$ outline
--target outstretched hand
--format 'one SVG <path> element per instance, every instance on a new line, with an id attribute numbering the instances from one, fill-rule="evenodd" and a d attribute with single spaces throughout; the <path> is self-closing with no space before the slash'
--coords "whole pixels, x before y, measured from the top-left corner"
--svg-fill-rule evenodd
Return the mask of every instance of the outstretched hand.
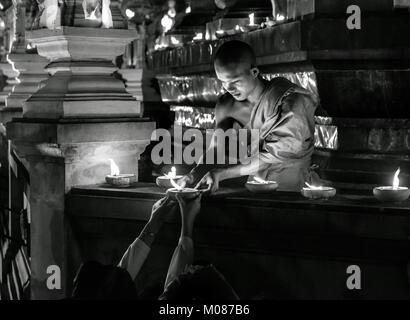
<path id="1" fill-rule="evenodd" d="M 166 217 L 171 215 L 174 211 L 176 208 L 176 201 L 172 200 L 169 196 L 170 195 L 167 195 L 159 200 L 153 205 L 151 213 L 150 222 L 160 225 L 165 221 Z"/>
<path id="2" fill-rule="evenodd" d="M 220 175 L 218 170 L 211 170 L 203 176 L 203 177 L 198 183 L 195 187 L 195 189 L 200 189 L 204 191 L 203 192 L 212 194 L 213 193 L 219 188 Z M 206 188 L 202 189 L 202 186 L 206 186 Z"/>

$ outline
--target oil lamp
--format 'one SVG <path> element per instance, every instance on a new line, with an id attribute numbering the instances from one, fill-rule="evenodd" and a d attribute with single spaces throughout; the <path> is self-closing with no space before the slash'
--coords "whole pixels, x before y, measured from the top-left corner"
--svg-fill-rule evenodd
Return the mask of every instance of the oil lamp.
<path id="1" fill-rule="evenodd" d="M 129 9 L 126 9 L 125 13 L 128 19 L 132 19 L 135 15 L 135 12 Z"/>
<path id="2" fill-rule="evenodd" d="M 246 182 L 245 187 L 246 187 L 248 191 L 256 193 L 268 193 L 274 191 L 278 188 L 278 183 L 274 181 L 267 181 L 256 176 L 252 178 L 254 179 L 253 180 Z"/>
<path id="3" fill-rule="evenodd" d="M 241 30 L 244 32 L 247 32 L 255 30 L 259 28 L 259 25 L 255 24 L 255 15 L 256 14 L 253 13 L 249 14 L 249 24 L 242 27 L 241 26 Z"/>
<path id="4" fill-rule="evenodd" d="M 162 176 L 157 177 L 156 182 L 156 184 L 160 187 L 165 188 L 169 188 L 176 187 L 172 184 L 171 179 L 173 182 L 177 181 L 183 177 L 182 175 L 177 175 L 176 172 L 176 168 L 174 167 L 172 167 L 170 172 Z"/>
<path id="5" fill-rule="evenodd" d="M 336 189 L 332 187 L 319 186 L 315 186 L 311 185 L 306 182 L 305 181 L 306 187 L 302 187 L 301 194 L 305 197 L 311 199 L 324 199 L 326 200 L 336 195 Z"/>
<path id="6" fill-rule="evenodd" d="M 172 36 L 170 37 L 171 43 L 172 45 L 177 46 L 181 44 L 181 43 L 176 37 Z"/>
<path id="7" fill-rule="evenodd" d="M 118 187 L 128 187 L 131 185 L 136 182 L 136 175 L 134 174 L 120 174 L 120 172 L 119 168 L 116 164 L 112 159 L 109 159 L 110 163 L 111 170 L 111 174 L 106 176 L 105 179 L 107 183 L 113 186 Z"/>
<path id="8" fill-rule="evenodd" d="M 193 188 L 186 188 L 179 186 L 172 178 L 168 178 L 173 188 L 171 188 L 166 191 L 167 193 L 170 197 L 175 199 L 176 195 L 178 194 L 185 198 L 189 199 L 194 198 L 199 195 L 201 191 Z"/>
<path id="9" fill-rule="evenodd" d="M 197 32 L 194 38 L 193 36 L 193 40 L 194 42 L 197 41 L 202 41 L 203 39 L 203 34 L 202 32 L 198 32 L 198 34 Z"/>
<path id="10" fill-rule="evenodd" d="M 224 37 L 225 35 L 225 31 L 221 29 L 217 29 L 219 30 L 216 30 L 215 35 L 218 39 Z"/>
<path id="11" fill-rule="evenodd" d="M 285 16 L 281 14 L 277 14 L 276 16 L 276 20 L 277 22 L 281 22 L 285 20 Z"/>
<path id="12" fill-rule="evenodd" d="M 400 173 L 400 168 L 394 173 L 393 182 L 392 186 L 384 186 L 376 187 L 372 190 L 374 195 L 379 201 L 388 202 L 400 202 L 404 201 L 408 198 L 410 194 L 410 190 L 406 187 L 400 187 L 398 182 L 400 182 L 398 177 Z"/>
<path id="13" fill-rule="evenodd" d="M 253 13 L 249 14 L 249 18 L 250 22 L 249 24 L 250 26 L 254 26 L 255 24 L 255 15 L 256 14 Z"/>

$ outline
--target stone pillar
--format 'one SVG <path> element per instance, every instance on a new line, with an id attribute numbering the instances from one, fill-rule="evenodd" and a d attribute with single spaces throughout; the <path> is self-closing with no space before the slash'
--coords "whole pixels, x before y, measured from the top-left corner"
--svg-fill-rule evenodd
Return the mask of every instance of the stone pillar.
<path id="1" fill-rule="evenodd" d="M 10 95 L 13 90 L 14 86 L 19 83 L 18 77 L 19 73 L 15 68 L 13 64 L 9 61 L 5 61 L 5 62 L 0 63 L 0 68 L 2 72 L 3 75 L 7 77 L 7 81 L 6 79 L 7 84 L 0 92 L 0 111 L 4 109 L 6 106 L 6 98 Z M 4 124 L 1 120 L 0 123 Z"/>
<path id="2" fill-rule="evenodd" d="M 122 76 L 127 91 L 136 99 L 141 108 L 141 116 L 148 117 L 156 121 L 158 126 L 168 128 L 171 122 L 169 115 L 170 113 L 169 106 L 162 102 L 158 84 L 153 71 L 149 69 L 146 63 L 146 37 L 145 30 L 142 26 L 138 32 L 139 38 L 135 40 L 127 46 L 126 50 L 123 56 L 123 61 L 121 69 L 117 72 Z"/>
<path id="3" fill-rule="evenodd" d="M 5 107 L 0 110 L 0 122 L 4 124 L 8 122 L 14 117 L 21 117 L 24 103 L 32 94 L 38 90 L 42 82 L 48 78 L 48 75 L 44 69 L 48 62 L 45 58 L 33 53 L 27 53 L 11 53 L 8 58 L 13 62 L 14 68 L 19 72 L 18 81 L 15 82 L 12 90 L 5 99 Z"/>
<path id="4" fill-rule="evenodd" d="M 138 158 L 150 141 L 151 134 L 155 127 L 154 123 L 140 117 L 140 108 L 135 98 L 127 92 L 121 80 L 112 75 L 117 69 L 112 63 L 113 59 L 123 53 L 126 45 L 135 38 L 135 31 L 127 30 L 63 26 L 57 29 L 41 29 L 27 32 L 26 36 L 37 48 L 39 54 L 51 62 L 45 67 L 51 75 L 42 88 L 33 94 L 24 104 L 22 118 L 15 119 L 7 124 L 7 132 L 13 148 L 28 170 L 31 184 L 30 200 L 31 214 L 31 264 L 32 276 L 31 299 L 59 299 L 69 295 L 71 282 L 67 248 L 67 242 L 74 243 L 65 216 L 65 196 L 72 186 L 103 183 L 106 175 L 110 173 L 109 158 L 114 159 L 122 173 L 138 173 Z M 61 287 L 56 286 L 55 276 L 61 276 Z"/>
<path id="5" fill-rule="evenodd" d="M 6 86 L 4 86 L 0 92 L 0 114 L 5 108 L 5 101 L 8 95 L 11 93 L 14 86 L 17 82 L 17 77 L 18 73 L 9 62 L 5 61 L 7 62 L 0 63 L 0 68 L 3 75 L 7 77 L 7 82 Z M 8 170 L 4 168 L 8 167 L 8 140 L 6 136 L 6 130 L 5 123 L 0 119 L 0 164 L 4 169 L 2 171 L 2 177 L 0 177 L 6 181 L 10 178 L 7 176 Z"/>

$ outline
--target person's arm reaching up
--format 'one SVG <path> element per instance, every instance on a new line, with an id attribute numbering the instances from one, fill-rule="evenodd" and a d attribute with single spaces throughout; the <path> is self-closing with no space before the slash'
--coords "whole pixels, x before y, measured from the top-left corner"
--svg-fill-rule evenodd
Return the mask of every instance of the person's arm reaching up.
<path id="1" fill-rule="evenodd" d="M 143 229 L 140 234 L 128 248 L 122 258 L 117 267 L 122 267 L 128 271 L 134 280 L 138 274 L 148 255 L 152 244 L 165 219 L 165 217 L 171 213 L 176 206 L 176 203 L 167 196 L 167 197 L 161 199 L 154 204 L 152 209 L 151 216 L 149 220 Z"/>
<path id="2" fill-rule="evenodd" d="M 194 256 L 194 247 L 192 238 L 194 222 L 200 211 L 201 194 L 193 199 L 185 199 L 177 193 L 177 199 L 179 203 L 181 214 L 181 232 L 178 244 L 174 251 L 168 270 L 164 288 L 165 290 L 168 285 L 184 271 L 186 267 L 192 264 Z"/>

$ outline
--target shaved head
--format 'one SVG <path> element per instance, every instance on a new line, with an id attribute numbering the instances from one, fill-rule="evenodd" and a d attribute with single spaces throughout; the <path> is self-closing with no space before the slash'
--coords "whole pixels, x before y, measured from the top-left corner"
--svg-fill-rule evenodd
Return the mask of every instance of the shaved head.
<path id="1" fill-rule="evenodd" d="M 250 69 L 251 68 L 256 66 L 256 58 L 254 53 L 251 47 L 246 43 L 242 41 L 237 40 L 233 40 L 224 43 L 219 47 L 216 53 L 214 58 L 214 62 L 215 66 L 219 66 L 227 68 L 236 68 L 240 65 Z"/>
<path id="2" fill-rule="evenodd" d="M 214 65 L 216 76 L 221 82 L 225 90 L 231 94 L 233 98 L 239 101 L 245 101 L 253 91 L 258 83 L 259 70 L 256 66 L 256 60 L 255 55 L 251 47 L 247 43 L 237 40 L 233 40 L 223 43 L 218 49 L 214 58 Z"/>

